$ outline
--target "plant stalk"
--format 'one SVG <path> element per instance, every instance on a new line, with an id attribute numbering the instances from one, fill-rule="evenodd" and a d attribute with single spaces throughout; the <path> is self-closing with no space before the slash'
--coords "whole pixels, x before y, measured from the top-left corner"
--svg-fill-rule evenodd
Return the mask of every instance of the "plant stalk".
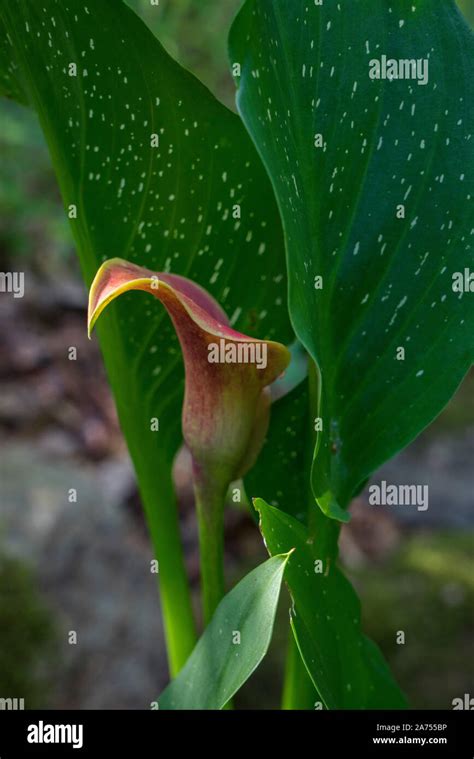
<path id="1" fill-rule="evenodd" d="M 317 692 L 303 662 L 294 637 L 293 632 L 290 627 L 287 653 L 286 658 L 282 702 L 282 710 L 315 709 L 315 703 L 319 700 Z M 307 523 L 310 533 L 315 512 L 323 516 L 316 505 L 311 485 L 311 467 L 316 438 L 314 430 L 314 419 L 318 416 L 320 386 L 319 381 L 319 374 L 316 366 L 308 355 L 308 368 L 309 424 L 306 435 L 304 471 L 308 481 L 308 490 L 307 494 L 308 514 Z"/>
<path id="2" fill-rule="evenodd" d="M 209 623 L 217 607 L 225 594 L 224 551 L 224 514 L 225 500 L 229 484 L 226 479 L 221 476 L 213 477 L 194 464 L 194 484 L 195 502 L 198 521 L 200 556 L 201 591 L 204 626 Z M 231 699 L 222 709 L 230 711 L 233 707 L 233 703 Z"/>
<path id="3" fill-rule="evenodd" d="M 282 710 L 307 710 L 314 709 L 319 698 L 316 690 L 303 662 L 291 629 L 290 627 L 289 633 L 288 646 L 286 660 L 283 692 L 282 699 Z"/>
<path id="4" fill-rule="evenodd" d="M 189 584 L 184 561 L 175 494 L 169 471 L 161 473 L 154 470 L 154 487 L 149 486 L 151 476 L 140 476 L 140 470 L 144 465 L 143 458 L 140 462 L 136 460 L 138 478 L 141 485 L 141 493 L 155 557 L 159 563 L 159 571 L 157 576 L 160 594 L 165 638 L 170 674 L 174 678 L 184 665 L 195 645 L 197 639 L 195 622 L 192 608 Z"/>
<path id="5" fill-rule="evenodd" d="M 222 478 L 210 476 L 197 466 L 194 466 L 194 489 L 199 531 L 201 583 L 201 588 L 204 624 L 208 624 L 215 610 L 225 593 L 224 566 L 224 505 L 228 486 L 222 482 Z"/>

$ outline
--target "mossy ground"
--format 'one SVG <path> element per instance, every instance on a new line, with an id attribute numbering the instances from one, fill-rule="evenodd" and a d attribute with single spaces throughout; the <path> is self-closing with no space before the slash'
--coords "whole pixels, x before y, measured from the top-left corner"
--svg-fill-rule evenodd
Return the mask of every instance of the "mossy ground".
<path id="1" fill-rule="evenodd" d="M 474 679 L 473 637 L 474 577 L 472 570 L 474 549 L 474 534 L 444 532 L 438 533 L 415 534 L 405 541 L 402 549 L 384 565 L 367 567 L 350 575 L 361 598 L 365 631 L 379 644 L 388 660 L 397 679 L 405 691 L 413 708 L 452 709 L 452 699 L 472 690 Z M 397 644 L 397 631 L 405 632 L 405 645 Z"/>
<path id="2" fill-rule="evenodd" d="M 33 574 L 21 561 L 0 554 L 0 698 L 11 698 L 24 699 L 24 705 L 26 709 L 45 707 L 45 694 L 51 686 L 51 674 L 55 665 L 54 646 L 56 631 L 52 616 L 39 594 Z"/>

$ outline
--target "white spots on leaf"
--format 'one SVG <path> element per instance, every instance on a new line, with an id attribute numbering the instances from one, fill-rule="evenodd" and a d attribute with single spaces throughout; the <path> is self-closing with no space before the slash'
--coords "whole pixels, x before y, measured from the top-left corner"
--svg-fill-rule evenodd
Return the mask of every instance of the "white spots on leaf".
<path id="1" fill-rule="evenodd" d="M 232 327 L 236 322 L 237 320 L 240 316 L 242 312 L 242 308 L 241 307 L 237 307 L 234 311 L 232 315 L 229 320 Z"/>
<path id="2" fill-rule="evenodd" d="M 407 296 L 404 296 L 401 300 L 397 306 L 393 315 L 390 321 L 389 326 L 392 326 L 396 319 L 398 315 L 399 310 L 406 304 L 407 300 Z"/>

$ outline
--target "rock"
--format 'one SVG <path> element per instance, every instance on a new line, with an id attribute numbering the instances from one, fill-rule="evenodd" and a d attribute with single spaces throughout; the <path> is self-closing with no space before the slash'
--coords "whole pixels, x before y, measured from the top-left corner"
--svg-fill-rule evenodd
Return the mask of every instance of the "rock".
<path id="1" fill-rule="evenodd" d="M 1 495 L 0 522 L 5 550 L 32 564 L 37 573 L 42 593 L 57 619 L 61 630 L 61 643 L 58 655 L 62 668 L 55 684 L 55 691 L 43 705 L 53 708 L 131 709 L 149 707 L 167 681 L 167 665 L 155 576 L 150 571 L 151 549 L 143 534 L 137 535 L 133 520 L 121 505 L 122 486 L 117 484 L 129 482 L 131 468 L 128 460 L 122 467 L 115 461 L 115 473 L 91 466 L 80 466 L 58 458 L 53 461 L 38 450 L 18 445 L 4 446 L 0 464 Z M 68 636 L 71 631 L 77 632 L 77 645 L 68 644 Z M 69 502 L 68 497 L 72 488 L 77 492 L 77 502 Z"/>

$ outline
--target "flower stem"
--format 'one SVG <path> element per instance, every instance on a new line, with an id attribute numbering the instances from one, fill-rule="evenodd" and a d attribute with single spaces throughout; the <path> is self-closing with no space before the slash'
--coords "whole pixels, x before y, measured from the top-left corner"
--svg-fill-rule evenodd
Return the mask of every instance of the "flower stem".
<path id="1" fill-rule="evenodd" d="M 201 583 L 201 589 L 204 625 L 207 626 L 225 593 L 224 558 L 224 514 L 225 500 L 229 484 L 226 479 L 218 476 L 214 478 L 205 474 L 198 466 L 194 466 L 194 488 L 199 534 Z M 233 703 L 231 699 L 223 708 L 228 711 L 233 708 Z"/>
<path id="2" fill-rule="evenodd" d="M 223 527 L 224 507 L 227 485 L 223 483 L 219 477 L 213 478 L 195 466 L 194 471 L 194 486 L 199 532 L 201 581 L 201 588 L 204 623 L 207 625 L 225 592 L 224 569 L 223 557 L 224 553 L 224 542 Z"/>
<path id="3" fill-rule="evenodd" d="M 193 649 L 197 639 L 188 580 L 185 567 L 179 527 L 176 499 L 170 473 L 166 471 L 160 472 L 156 469 L 156 459 L 154 463 L 153 479 L 150 478 L 150 471 L 146 461 L 142 457 L 135 459 L 140 488 L 155 557 L 159 563 L 158 581 L 160 592 L 164 629 L 170 673 L 171 677 L 175 677 L 183 666 Z M 148 470 L 145 475 L 143 468 Z"/>

